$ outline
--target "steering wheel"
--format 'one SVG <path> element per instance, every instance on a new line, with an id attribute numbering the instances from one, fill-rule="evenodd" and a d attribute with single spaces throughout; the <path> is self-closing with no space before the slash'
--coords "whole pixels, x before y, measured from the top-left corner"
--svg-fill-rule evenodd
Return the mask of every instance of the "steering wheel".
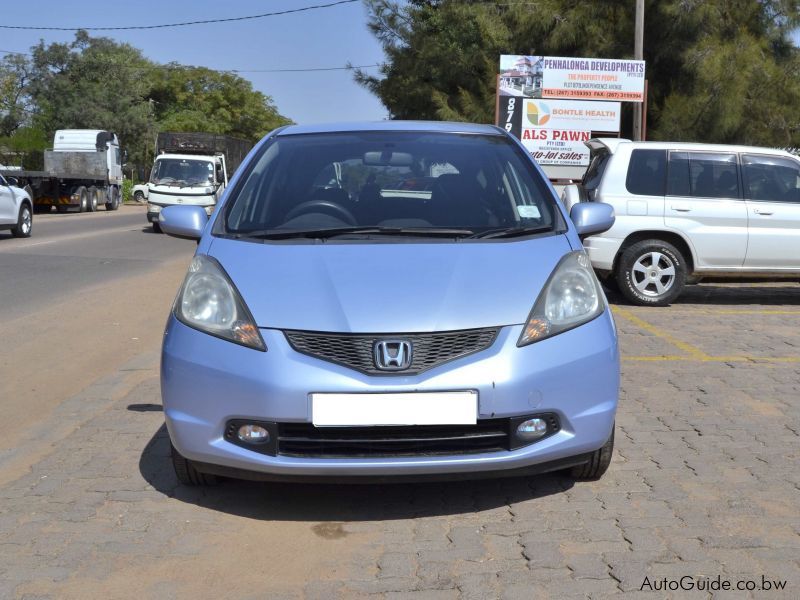
<path id="1" fill-rule="evenodd" d="M 326 200 L 311 200 L 302 203 L 291 209 L 285 216 L 285 220 L 288 221 L 300 215 L 315 212 L 323 212 L 327 214 L 332 215 L 345 221 L 350 225 L 356 225 L 357 221 L 351 212 L 339 204 Z"/>

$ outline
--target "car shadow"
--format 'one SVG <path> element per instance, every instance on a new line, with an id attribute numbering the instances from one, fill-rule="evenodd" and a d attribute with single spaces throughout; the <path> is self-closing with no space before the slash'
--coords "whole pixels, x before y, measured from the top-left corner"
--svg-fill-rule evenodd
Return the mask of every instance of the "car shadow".
<path id="1" fill-rule="evenodd" d="M 800 285 L 795 283 L 755 285 L 751 284 L 724 284 L 704 283 L 686 286 L 678 298 L 672 302 L 671 306 L 694 305 L 752 305 L 775 306 L 800 306 Z M 609 302 L 613 304 L 628 305 L 634 305 L 625 299 L 617 289 L 604 283 L 603 287 Z"/>
<path id="2" fill-rule="evenodd" d="M 530 478 L 489 479 L 469 481 L 386 484 L 358 484 L 354 485 L 306 483 L 268 483 L 223 479 L 218 486 L 190 487 L 179 484 L 173 471 L 170 458 L 170 444 L 166 428 L 163 424 L 153 436 L 141 454 L 139 468 L 144 479 L 158 491 L 170 497 L 205 508 L 238 516 L 260 520 L 326 522 L 348 521 L 353 522 L 402 519 L 459 514 L 493 509 L 524 501 L 562 493 L 574 485 L 573 479 L 560 474 L 546 474 Z"/>

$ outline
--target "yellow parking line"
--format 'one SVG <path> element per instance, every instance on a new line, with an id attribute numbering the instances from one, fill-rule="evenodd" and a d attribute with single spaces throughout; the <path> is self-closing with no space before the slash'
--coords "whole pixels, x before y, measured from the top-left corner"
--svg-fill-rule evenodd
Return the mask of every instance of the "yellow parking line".
<path id="1" fill-rule="evenodd" d="M 633 356 L 628 356 L 622 355 L 622 361 L 645 362 L 667 362 L 672 361 L 695 362 L 715 362 L 722 363 L 739 362 L 762 363 L 769 364 L 774 363 L 787 364 L 800 363 L 800 356 L 778 357 L 765 357 L 741 355 L 739 356 L 712 356 L 708 355 L 698 356 L 676 355 Z"/>
<path id="2" fill-rule="evenodd" d="M 654 326 L 631 313 L 628 309 L 616 305 L 611 308 L 615 314 L 620 316 L 640 328 L 664 340 L 685 352 L 692 358 L 696 360 L 703 360 L 710 357 L 700 349 L 692 345 L 682 341 Z"/>
<path id="3" fill-rule="evenodd" d="M 800 316 L 800 310 L 778 310 L 768 309 L 764 310 L 750 309 L 713 309 L 701 308 L 695 309 L 681 308 L 677 309 L 671 308 L 668 313 L 673 314 L 677 313 L 683 315 L 701 314 L 703 315 L 710 314 L 733 315 L 795 315 Z"/>

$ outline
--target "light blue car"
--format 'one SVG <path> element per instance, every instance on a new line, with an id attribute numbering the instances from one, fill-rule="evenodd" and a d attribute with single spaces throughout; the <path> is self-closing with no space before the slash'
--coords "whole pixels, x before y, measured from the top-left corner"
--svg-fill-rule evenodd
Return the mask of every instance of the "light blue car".
<path id="1" fill-rule="evenodd" d="M 161 229 L 172 235 L 198 240 L 198 248 L 166 324 L 160 380 L 176 475 L 183 484 L 211 484 L 220 476 L 268 480 L 362 481 L 527 475 L 566 468 L 577 479 L 595 479 L 605 472 L 611 460 L 619 385 L 618 345 L 612 315 L 580 242 L 582 237 L 609 229 L 615 220 L 611 206 L 599 203 L 577 204 L 568 216 L 539 168 L 516 139 L 492 125 L 389 121 L 381 123 L 285 127 L 268 134 L 247 157 L 210 220 L 201 207 L 167 207 L 160 215 Z"/>

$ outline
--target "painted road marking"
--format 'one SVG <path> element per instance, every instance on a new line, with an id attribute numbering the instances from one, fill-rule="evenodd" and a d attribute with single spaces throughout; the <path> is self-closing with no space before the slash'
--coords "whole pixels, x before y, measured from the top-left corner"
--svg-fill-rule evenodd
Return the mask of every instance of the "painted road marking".
<path id="1" fill-rule="evenodd" d="M 708 356 L 698 357 L 681 355 L 630 356 L 624 355 L 620 358 L 624 361 L 641 362 L 672 362 L 670 361 L 691 362 L 732 363 L 743 362 L 758 364 L 791 364 L 800 363 L 800 356 L 778 357 L 767 357 L 740 355 L 741 356 Z"/>
<path id="2" fill-rule="evenodd" d="M 611 308 L 615 314 L 625 319 L 631 323 L 655 336 L 664 340 L 683 351 L 696 360 L 700 360 L 711 357 L 700 349 L 679 339 L 647 322 L 633 314 L 627 309 L 616 305 Z"/>

